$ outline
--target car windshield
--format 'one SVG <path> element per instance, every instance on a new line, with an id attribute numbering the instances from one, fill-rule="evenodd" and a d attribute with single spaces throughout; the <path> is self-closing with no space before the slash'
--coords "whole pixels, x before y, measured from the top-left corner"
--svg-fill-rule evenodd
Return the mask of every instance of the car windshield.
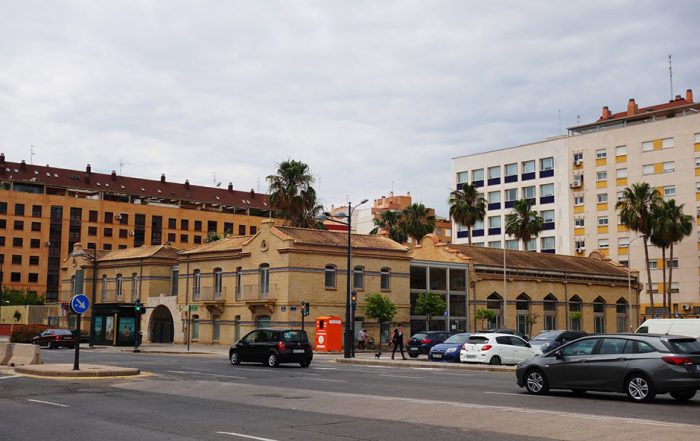
<path id="1" fill-rule="evenodd" d="M 674 339 L 669 341 L 669 343 L 673 351 L 673 352 L 681 354 L 700 354 L 700 341 L 693 339 Z"/>
<path id="2" fill-rule="evenodd" d="M 534 337 L 533 340 L 540 340 L 547 341 L 556 339 L 560 334 L 560 332 L 549 331 L 547 332 L 543 332 Z"/>
<path id="3" fill-rule="evenodd" d="M 69 330 L 55 330 L 55 334 L 58 335 L 72 335 L 72 332 Z"/>
<path id="4" fill-rule="evenodd" d="M 412 336 L 411 339 L 421 339 L 421 340 L 429 336 L 425 333 L 417 333 Z"/>
<path id="5" fill-rule="evenodd" d="M 480 336 L 471 336 L 468 338 L 468 342 L 472 344 L 483 344 L 487 342 L 488 342 L 488 337 Z"/>
<path id="6" fill-rule="evenodd" d="M 462 344 L 466 342 L 469 338 L 469 334 L 457 334 L 450 337 L 443 342 L 446 344 Z"/>
<path id="7" fill-rule="evenodd" d="M 308 342 L 308 338 L 306 332 L 302 331 L 285 331 L 283 334 L 284 341 L 289 342 L 304 343 Z"/>

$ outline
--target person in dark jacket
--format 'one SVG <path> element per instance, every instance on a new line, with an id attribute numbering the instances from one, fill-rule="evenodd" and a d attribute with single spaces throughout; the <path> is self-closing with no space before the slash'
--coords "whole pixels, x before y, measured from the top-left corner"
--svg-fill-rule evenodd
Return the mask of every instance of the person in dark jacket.
<path id="1" fill-rule="evenodd" d="M 392 338 L 391 343 L 394 345 L 392 353 L 392 360 L 394 359 L 394 355 L 397 349 L 399 349 L 403 360 L 407 359 L 404 354 L 403 347 L 403 338 L 402 325 L 399 324 L 398 328 L 395 329 Z"/>

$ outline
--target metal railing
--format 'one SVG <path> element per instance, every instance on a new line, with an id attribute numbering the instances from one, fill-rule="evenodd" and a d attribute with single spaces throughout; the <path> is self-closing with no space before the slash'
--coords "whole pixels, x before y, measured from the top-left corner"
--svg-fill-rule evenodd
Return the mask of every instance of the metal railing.
<path id="1" fill-rule="evenodd" d="M 192 293 L 192 301 L 209 301 L 224 300 L 226 295 L 226 287 L 224 286 L 219 290 L 215 290 L 214 287 L 208 286 L 201 286 L 196 289 L 193 288 Z"/>
<path id="2" fill-rule="evenodd" d="M 236 300 L 244 301 L 249 300 L 264 300 L 270 298 L 277 298 L 279 290 L 277 284 L 269 284 L 266 290 L 261 289 L 261 285 L 257 284 L 253 284 L 249 285 L 243 285 L 240 294 Z"/>

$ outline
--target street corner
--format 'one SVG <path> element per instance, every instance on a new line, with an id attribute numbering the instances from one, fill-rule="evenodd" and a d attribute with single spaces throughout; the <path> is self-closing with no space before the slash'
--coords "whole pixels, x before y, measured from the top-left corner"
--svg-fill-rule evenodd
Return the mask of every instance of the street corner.
<path id="1" fill-rule="evenodd" d="M 14 373 L 35 377 L 57 379 L 112 379 L 120 377 L 134 377 L 143 375 L 140 369 L 103 365 L 84 364 L 77 370 L 73 369 L 73 364 L 44 364 L 38 365 L 19 366 L 14 369 Z"/>

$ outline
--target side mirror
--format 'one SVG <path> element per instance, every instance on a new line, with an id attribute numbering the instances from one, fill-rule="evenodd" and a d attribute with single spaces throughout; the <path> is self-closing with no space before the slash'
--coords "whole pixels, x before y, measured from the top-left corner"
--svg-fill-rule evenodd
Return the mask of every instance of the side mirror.
<path id="1" fill-rule="evenodd" d="M 562 353 L 560 352 L 562 351 L 556 351 L 554 354 L 556 359 L 559 360 L 561 360 L 563 357 Z"/>
<path id="2" fill-rule="evenodd" d="M 526 347 L 531 348 L 532 346 L 528 343 L 526 343 Z"/>

